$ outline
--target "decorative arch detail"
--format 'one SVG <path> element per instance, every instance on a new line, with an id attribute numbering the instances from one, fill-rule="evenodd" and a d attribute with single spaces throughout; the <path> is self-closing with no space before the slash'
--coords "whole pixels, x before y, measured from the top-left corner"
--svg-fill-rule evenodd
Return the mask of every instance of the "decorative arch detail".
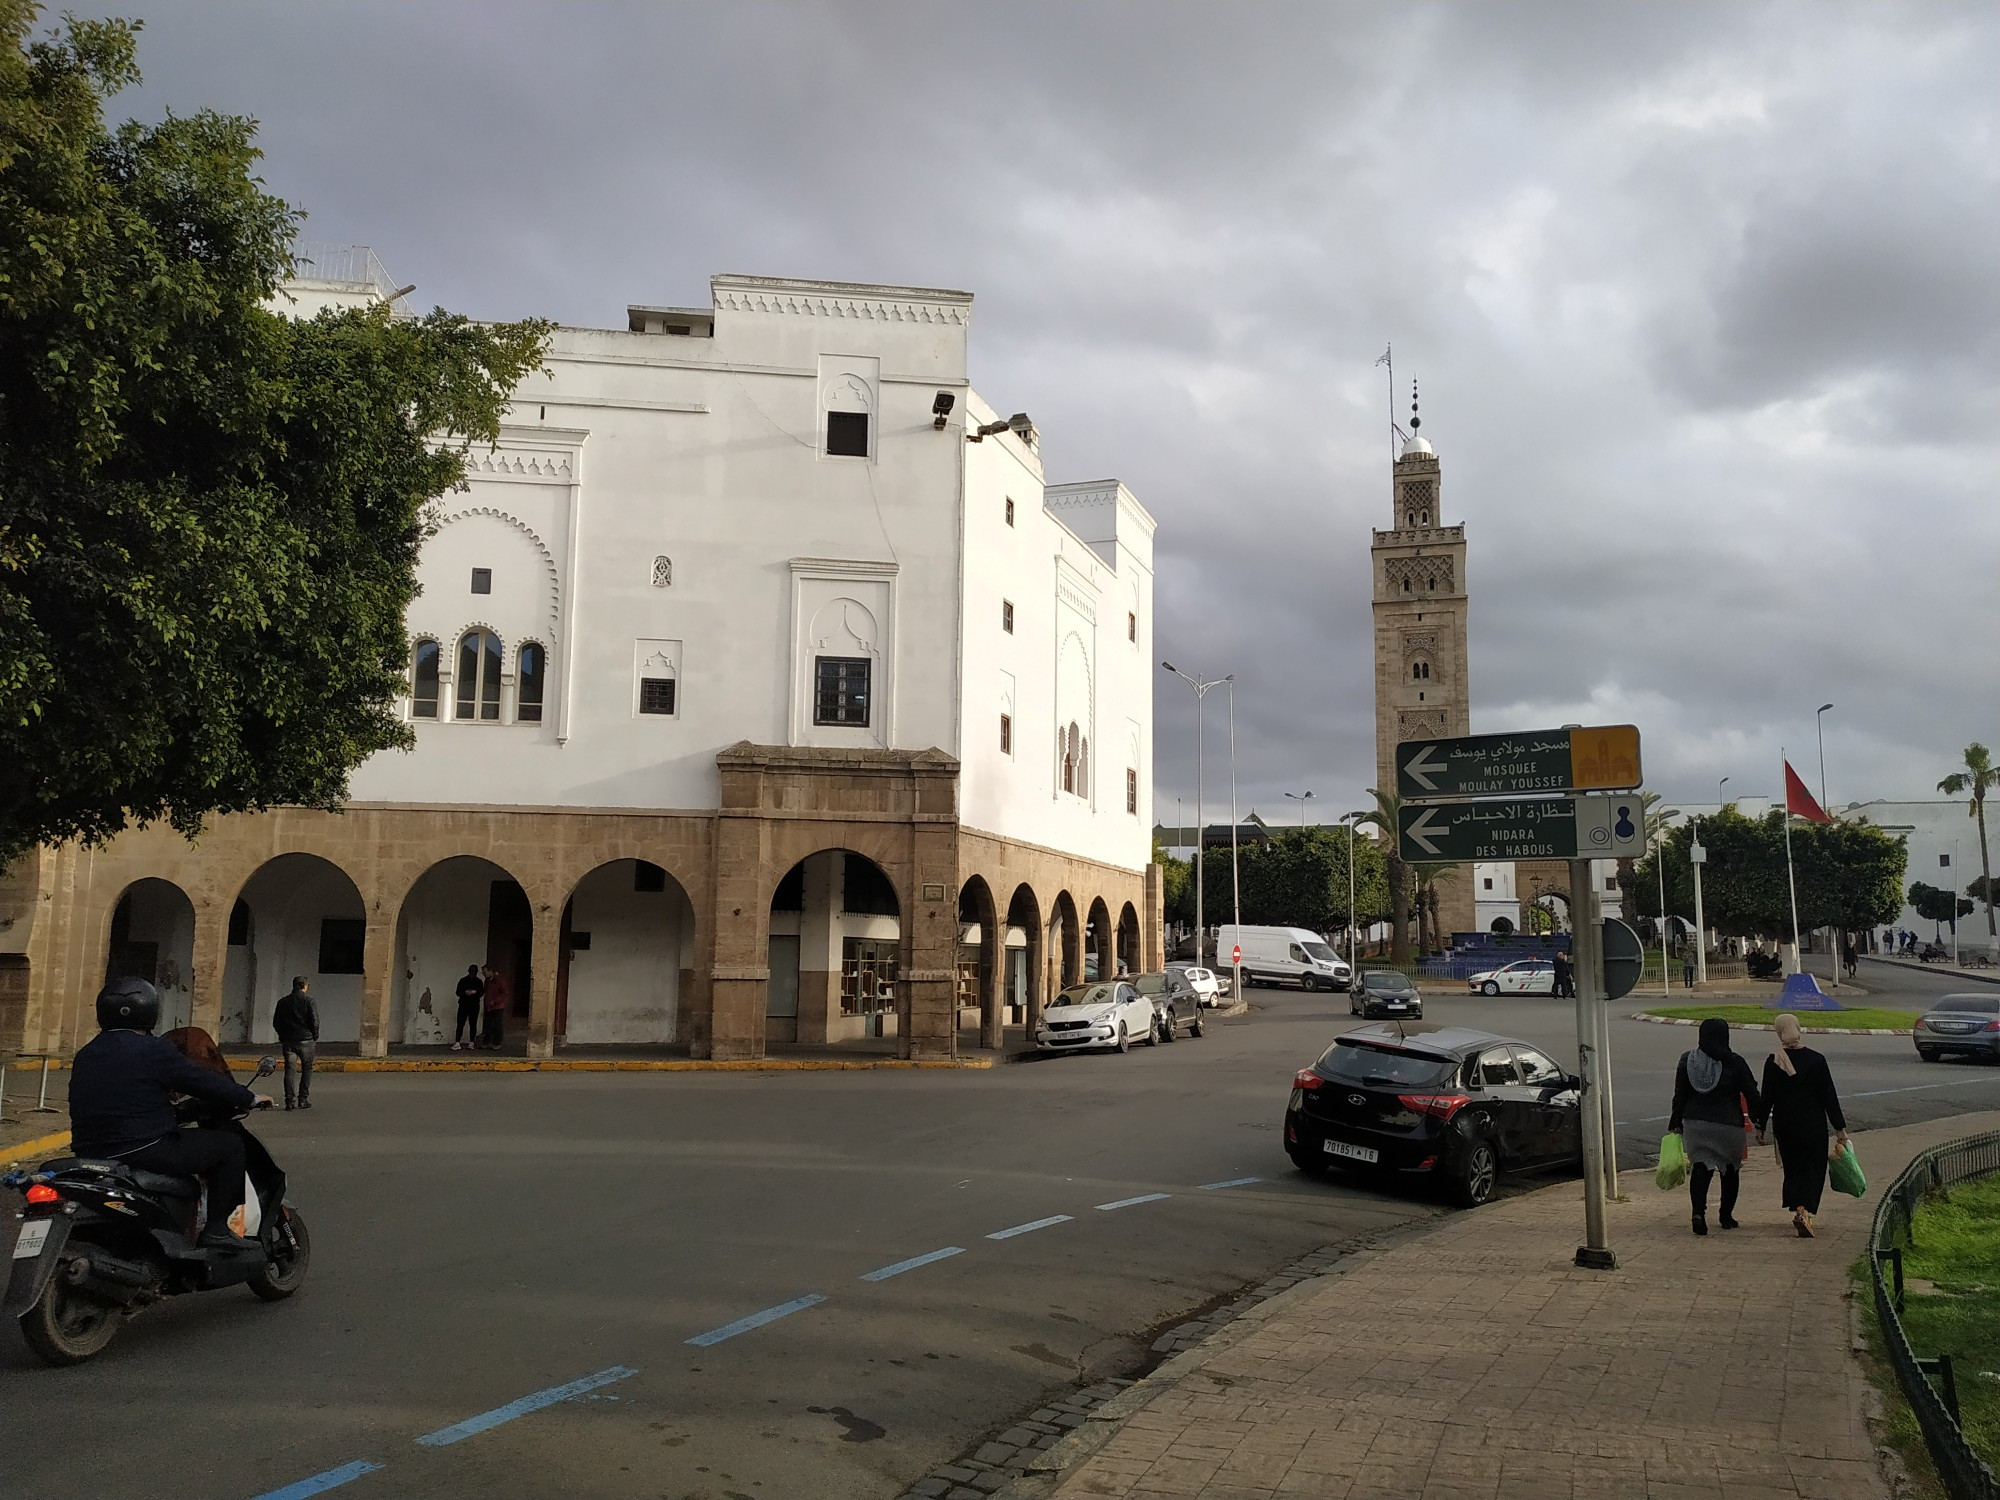
<path id="1" fill-rule="evenodd" d="M 507 510 L 496 506 L 473 506 L 438 516 L 436 524 L 438 531 L 457 521 L 481 517 L 497 519 L 522 533 L 539 554 L 545 573 L 549 615 L 548 635 L 552 643 L 560 638 L 561 614 L 561 590 L 560 575 L 549 547 L 530 526 Z"/>

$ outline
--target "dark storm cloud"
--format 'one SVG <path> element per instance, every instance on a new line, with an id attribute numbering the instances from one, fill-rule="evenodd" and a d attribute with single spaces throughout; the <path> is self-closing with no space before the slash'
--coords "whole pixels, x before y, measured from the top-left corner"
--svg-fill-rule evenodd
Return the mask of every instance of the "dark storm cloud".
<path id="1" fill-rule="evenodd" d="M 473 313 L 619 326 L 626 301 L 697 302 L 719 269 L 955 286 L 975 291 L 974 380 L 1002 408 L 1036 415 L 1053 479 L 1121 475 L 1159 519 L 1159 645 L 1181 665 L 1236 674 L 1239 800 L 1284 815 L 1288 788 L 1335 817 L 1374 780 L 1367 530 L 1388 520 L 1387 393 L 1373 359 L 1393 337 L 1399 377 L 1420 376 L 1449 517 L 1469 524 L 1477 729 L 1628 716 L 1643 725 L 1652 784 L 1694 798 L 1720 775 L 1769 782 L 1779 742 L 1803 746 L 1826 699 L 1834 797 L 1925 793 L 1969 738 L 1995 739 L 1996 349 L 2000 20 L 1988 7 L 1805 5 L 420 5 L 278 7 L 204 2 L 145 6 L 143 111 L 209 105 L 259 116 L 272 187 L 312 211 L 311 236 L 369 243 L 424 297 Z M 1157 753 L 1160 814 L 1193 791 L 1193 698 L 1163 675 Z M 1227 746 L 1221 698 L 1210 696 L 1210 750 Z"/>

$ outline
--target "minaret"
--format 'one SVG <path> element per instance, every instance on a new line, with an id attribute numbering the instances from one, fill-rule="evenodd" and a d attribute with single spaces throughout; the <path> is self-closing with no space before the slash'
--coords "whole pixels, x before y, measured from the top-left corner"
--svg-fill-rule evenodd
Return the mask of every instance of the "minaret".
<path id="1" fill-rule="evenodd" d="M 1393 525 L 1373 532 L 1372 563 L 1378 789 L 1395 789 L 1394 749 L 1398 741 L 1469 734 L 1469 675 L 1464 527 L 1442 523 L 1440 461 L 1423 436 L 1414 381 L 1410 434 L 1393 466 Z M 1474 868 L 1465 864 L 1439 888 L 1441 929 L 1447 934 L 1474 928 Z"/>

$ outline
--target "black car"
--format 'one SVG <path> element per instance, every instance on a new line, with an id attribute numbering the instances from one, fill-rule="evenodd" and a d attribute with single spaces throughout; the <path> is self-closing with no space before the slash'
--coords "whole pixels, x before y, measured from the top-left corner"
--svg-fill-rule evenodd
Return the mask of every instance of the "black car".
<path id="1" fill-rule="evenodd" d="M 1990 994 L 1953 994 L 1940 997 L 1913 1026 L 1912 1038 L 1918 1053 L 1925 1062 L 1936 1062 L 1948 1055 L 1964 1055 L 2000 1061 L 2000 998 Z"/>
<path id="2" fill-rule="evenodd" d="M 1407 976 L 1397 970 L 1365 971 L 1350 991 L 1350 1013 L 1366 1017 L 1387 1016 L 1421 1019 L 1423 1012 L 1422 995 Z"/>
<path id="3" fill-rule="evenodd" d="M 1299 1169 L 1315 1176 L 1333 1167 L 1391 1178 L 1443 1182 L 1462 1206 L 1477 1206 L 1489 1197 L 1500 1172 L 1581 1164 L 1580 1082 L 1536 1046 L 1470 1028 L 1389 1022 L 1356 1029 L 1340 1036 L 1317 1062 L 1296 1074 L 1284 1120 L 1285 1150 Z"/>
<path id="4" fill-rule="evenodd" d="M 1188 982 L 1183 973 L 1170 968 L 1166 971 L 1139 975 L 1130 981 L 1138 992 L 1152 999 L 1155 1009 L 1155 1027 L 1158 1040 L 1172 1042 L 1183 1030 L 1193 1039 L 1203 1036 L 1200 995 Z"/>

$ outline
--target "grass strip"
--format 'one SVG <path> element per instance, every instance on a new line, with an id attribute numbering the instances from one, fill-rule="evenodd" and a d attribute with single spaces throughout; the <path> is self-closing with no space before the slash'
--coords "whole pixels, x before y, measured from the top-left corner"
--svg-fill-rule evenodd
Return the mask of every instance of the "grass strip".
<path id="1" fill-rule="evenodd" d="M 1921 1011 L 1875 1007 L 1858 1007 L 1837 1011 L 1795 1012 L 1803 1027 L 1837 1029 L 1889 1029 L 1908 1032 Z M 1769 1024 L 1780 1011 L 1760 1004 L 1722 1004 L 1663 1007 L 1648 1007 L 1645 1013 L 1665 1018 L 1699 1020 L 1719 1017 L 1733 1025 Z"/>
<path id="2" fill-rule="evenodd" d="M 1906 1299 L 1902 1320 L 1913 1348 L 1922 1356 L 1952 1355 L 1963 1428 L 1969 1441 L 1991 1467 L 2000 1472 L 2000 1176 L 1991 1176 L 1927 1199 L 1913 1219 L 1911 1247 L 1904 1252 Z"/>

